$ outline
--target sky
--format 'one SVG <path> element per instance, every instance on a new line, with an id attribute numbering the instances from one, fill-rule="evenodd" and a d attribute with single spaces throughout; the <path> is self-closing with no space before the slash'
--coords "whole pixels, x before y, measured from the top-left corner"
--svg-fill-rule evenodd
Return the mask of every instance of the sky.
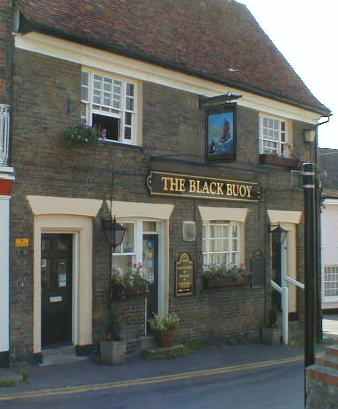
<path id="1" fill-rule="evenodd" d="M 333 115 L 328 124 L 319 127 L 319 143 L 321 147 L 327 147 L 338 148 L 338 48 L 336 44 L 338 40 L 338 0 L 237 0 L 240 2 L 246 4 L 261 26 L 316 97 L 332 111 Z"/>

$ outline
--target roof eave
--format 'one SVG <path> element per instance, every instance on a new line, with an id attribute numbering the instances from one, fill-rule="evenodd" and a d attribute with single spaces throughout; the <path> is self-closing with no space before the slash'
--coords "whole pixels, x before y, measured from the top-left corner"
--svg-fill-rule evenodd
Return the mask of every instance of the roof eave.
<path id="1" fill-rule="evenodd" d="M 140 51 L 130 50 L 114 45 L 109 45 L 87 38 L 74 35 L 61 30 L 56 29 L 47 25 L 43 25 L 34 21 L 28 19 L 20 12 L 19 21 L 17 28 L 17 32 L 21 34 L 27 34 L 32 32 L 36 32 L 56 37 L 65 40 L 75 42 L 79 44 L 95 48 L 104 51 L 112 52 L 126 57 L 140 60 L 152 64 L 210 81 L 227 86 L 268 98 L 298 107 L 325 117 L 333 114 L 328 108 L 316 106 L 308 105 L 290 98 L 277 95 L 257 87 L 249 85 L 240 81 L 228 80 L 221 80 L 212 75 L 203 73 L 162 60 L 148 55 Z"/>

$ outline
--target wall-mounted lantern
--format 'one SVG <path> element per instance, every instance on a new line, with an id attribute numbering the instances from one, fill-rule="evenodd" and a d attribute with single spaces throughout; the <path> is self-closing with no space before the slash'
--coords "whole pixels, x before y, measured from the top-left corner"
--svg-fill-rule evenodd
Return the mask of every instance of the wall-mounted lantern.
<path id="1" fill-rule="evenodd" d="M 316 129 L 314 128 L 310 129 L 305 129 L 304 132 L 304 142 L 309 143 L 315 143 L 316 137 Z"/>
<path id="2" fill-rule="evenodd" d="M 101 219 L 102 227 L 104 233 L 107 240 L 111 245 L 113 249 L 113 251 L 123 242 L 126 231 L 126 228 L 122 225 L 118 223 L 117 224 L 116 217 L 112 218 L 113 217 L 109 216 Z"/>

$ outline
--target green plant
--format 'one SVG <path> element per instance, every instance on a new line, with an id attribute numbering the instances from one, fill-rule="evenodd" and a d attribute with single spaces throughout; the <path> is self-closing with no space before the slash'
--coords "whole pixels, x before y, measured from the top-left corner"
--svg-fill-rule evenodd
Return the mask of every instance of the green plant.
<path id="1" fill-rule="evenodd" d="M 163 333 L 167 332 L 171 330 L 174 330 L 178 328 L 180 322 L 180 318 L 178 317 L 176 313 L 169 313 L 168 315 L 161 317 L 160 315 L 156 315 L 155 314 L 154 319 L 150 320 L 150 327 L 154 332 Z"/>
<path id="2" fill-rule="evenodd" d="M 7 378 L 9 379 L 0 379 L 0 387 L 12 387 L 16 386 L 17 383 L 15 379 L 11 379 Z"/>
<path id="3" fill-rule="evenodd" d="M 24 369 L 21 369 L 20 373 L 21 377 L 21 383 L 28 383 L 29 381 L 29 374 L 27 369 L 26 368 L 22 368 Z"/>
<path id="4" fill-rule="evenodd" d="M 73 145 L 90 145 L 96 144 L 99 138 L 99 133 L 96 128 L 92 128 L 87 126 L 81 125 L 73 127 L 69 127 L 64 130 L 64 140 L 66 144 L 70 146 Z"/>
<path id="5" fill-rule="evenodd" d="M 236 266 L 232 266 L 230 269 L 227 265 L 213 265 L 207 267 L 203 273 L 203 278 L 207 280 L 220 280 L 229 279 L 234 281 L 242 279 L 250 276 L 250 273 L 241 265 L 240 267 Z"/>
<path id="6" fill-rule="evenodd" d="M 108 341 L 120 341 L 121 339 L 121 322 L 120 318 L 115 309 L 113 306 L 110 306 L 108 310 L 107 315 L 105 333 L 105 339 Z"/>

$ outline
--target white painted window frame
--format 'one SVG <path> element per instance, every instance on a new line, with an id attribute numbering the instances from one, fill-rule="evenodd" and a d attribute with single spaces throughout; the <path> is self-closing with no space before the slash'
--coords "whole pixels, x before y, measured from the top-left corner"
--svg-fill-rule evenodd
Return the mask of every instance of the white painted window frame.
<path id="1" fill-rule="evenodd" d="M 287 158 L 289 155 L 289 138 L 290 132 L 288 120 L 284 118 L 279 117 L 261 113 L 259 116 L 259 154 L 269 154 L 271 153 L 264 150 L 264 141 L 268 142 L 277 143 L 277 155 L 283 157 Z M 264 137 L 264 119 L 269 120 L 278 121 L 278 140 L 271 139 Z M 282 133 L 283 135 L 282 126 L 283 122 L 285 126 L 285 132 L 284 130 L 285 138 L 285 142 L 282 141 Z M 284 153 L 282 153 L 282 147 L 284 144 Z"/>
<path id="2" fill-rule="evenodd" d="M 8 166 L 9 150 L 10 127 L 10 106 L 5 104 L 0 104 L 0 166 Z"/>
<path id="3" fill-rule="evenodd" d="M 203 223 L 203 229 L 202 240 L 203 244 L 202 249 L 203 262 L 204 268 L 214 265 L 210 261 L 210 256 L 216 254 L 228 254 L 232 260 L 232 255 L 235 254 L 236 258 L 235 264 L 230 263 L 229 268 L 235 265 L 240 266 L 242 258 L 242 254 L 241 253 L 243 248 L 241 240 L 242 240 L 242 223 L 231 221 L 214 221 L 210 220 Z M 221 237 L 218 239 L 225 239 L 229 240 L 229 250 L 217 251 L 210 251 L 210 241 L 214 239 L 210 237 L 210 230 L 212 225 L 223 226 L 229 226 L 229 230 L 230 234 L 228 237 Z M 232 237 L 232 228 L 236 224 L 238 233 L 236 238 Z M 236 239 L 238 243 L 237 246 L 237 250 L 233 250 L 233 240 Z M 207 262 L 205 264 L 204 259 L 206 258 Z"/>
<path id="4" fill-rule="evenodd" d="M 130 145 L 141 145 L 138 136 L 139 110 L 139 91 L 138 82 L 134 80 L 118 75 L 88 68 L 83 66 L 81 73 L 88 73 L 88 100 L 82 99 L 82 91 L 81 94 L 81 105 L 84 105 L 86 109 L 85 115 L 81 115 L 81 120 L 85 121 L 86 125 L 92 127 L 93 125 L 93 114 L 101 115 L 102 116 L 120 119 L 119 140 L 117 141 L 105 139 L 105 142 L 112 143 L 120 143 Z M 119 81 L 122 83 L 121 104 L 120 110 L 111 106 L 105 106 L 101 104 L 94 104 L 93 100 L 94 80 L 95 75 L 113 80 L 114 81 Z M 127 110 L 126 105 L 127 96 L 126 93 L 128 83 L 134 86 L 134 111 Z M 121 112 L 119 114 L 97 110 L 93 109 L 93 105 L 100 105 L 103 107 L 110 108 Z M 130 127 L 125 123 L 125 119 L 126 113 L 130 113 L 132 116 L 132 126 Z M 132 128 L 131 129 L 131 139 L 125 138 L 125 128 Z M 83 85 L 81 75 L 81 90 Z"/>
<path id="5" fill-rule="evenodd" d="M 133 219 L 119 220 L 120 224 L 132 224 L 134 227 L 134 252 L 125 252 L 127 253 L 121 252 L 118 253 L 114 252 L 112 254 L 113 258 L 123 256 L 134 256 L 136 264 L 141 263 L 143 266 L 143 238 L 144 234 L 151 234 L 158 235 L 159 239 L 159 246 L 160 248 L 161 242 L 160 244 L 161 238 L 161 221 L 156 221 L 149 219 L 143 219 L 136 219 L 138 220 Z M 152 232 L 144 231 L 143 226 L 144 222 L 156 222 L 156 231 Z M 159 267 L 161 263 L 160 258 L 161 252 L 159 248 L 159 251 Z"/>

